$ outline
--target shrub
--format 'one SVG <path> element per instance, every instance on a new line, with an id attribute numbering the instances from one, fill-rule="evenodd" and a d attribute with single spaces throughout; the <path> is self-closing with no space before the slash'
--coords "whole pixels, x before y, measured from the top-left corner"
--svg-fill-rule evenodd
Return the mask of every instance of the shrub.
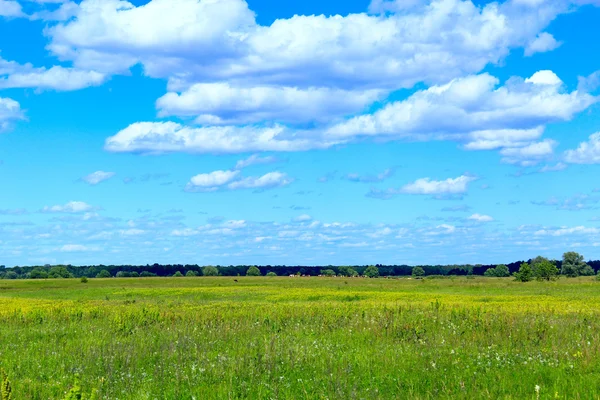
<path id="1" fill-rule="evenodd" d="M 425 272 L 423 268 L 417 266 L 412 269 L 412 276 L 419 279 L 420 278 L 422 278 L 425 274 Z"/>
<path id="2" fill-rule="evenodd" d="M 326 270 L 321 270 L 321 275 L 331 277 L 336 275 L 334 270 L 330 269 L 324 269 Z"/>
<path id="3" fill-rule="evenodd" d="M 140 276 L 138 272 L 134 271 L 129 273 L 129 277 L 136 277 L 136 278 Z"/>
<path id="4" fill-rule="evenodd" d="M 186 277 L 194 277 L 198 276 L 198 273 L 196 271 L 190 270 L 186 272 Z"/>
<path id="5" fill-rule="evenodd" d="M 364 272 L 364 275 L 370 278 L 375 278 L 379 277 L 379 269 L 375 266 L 368 266 Z"/>
<path id="6" fill-rule="evenodd" d="M 140 277 L 153 277 L 157 276 L 157 275 L 148 271 L 143 271 L 140 273 Z"/>
<path id="7" fill-rule="evenodd" d="M 96 276 L 96 278 L 110 278 L 111 276 L 111 274 L 106 270 L 101 270 Z"/>
<path id="8" fill-rule="evenodd" d="M 530 265 L 527 263 L 523 263 L 520 267 L 519 271 L 514 273 L 514 276 L 517 281 L 524 282 L 528 282 L 532 280 L 533 278 L 533 272 Z"/>
<path id="9" fill-rule="evenodd" d="M 180 271 L 176 271 L 176 273 L 172 276 L 175 277 L 183 277 L 183 275 Z"/>
<path id="10" fill-rule="evenodd" d="M 130 276 L 128 272 L 124 271 L 118 271 L 116 275 L 117 278 L 125 278 Z"/>
<path id="11" fill-rule="evenodd" d="M 246 275 L 249 276 L 262 276 L 262 275 L 259 269 L 255 266 L 252 266 L 247 270 Z"/>
<path id="12" fill-rule="evenodd" d="M 217 268 L 213 266 L 207 266 L 203 268 L 203 272 L 202 270 L 204 276 L 218 276 L 219 274 L 219 272 Z"/>
<path id="13" fill-rule="evenodd" d="M 51 268 L 48 274 L 49 278 L 73 278 L 73 275 L 68 271 L 66 267 L 58 266 L 56 266 Z"/>
<path id="14" fill-rule="evenodd" d="M 594 271 L 592 267 L 586 264 L 581 270 L 580 273 L 583 276 L 591 276 L 595 275 Z"/>
<path id="15" fill-rule="evenodd" d="M 270 271 L 266 274 L 266 276 L 271 277 L 275 277 L 278 275 L 274 272 Z"/>
<path id="16" fill-rule="evenodd" d="M 48 272 L 44 269 L 40 267 L 33 269 L 30 273 L 30 278 L 33 279 L 47 279 L 48 277 Z"/>
<path id="17" fill-rule="evenodd" d="M 85 277 L 81 277 L 80 282 L 83 283 L 88 283 L 88 281 L 87 277 L 83 276 Z"/>

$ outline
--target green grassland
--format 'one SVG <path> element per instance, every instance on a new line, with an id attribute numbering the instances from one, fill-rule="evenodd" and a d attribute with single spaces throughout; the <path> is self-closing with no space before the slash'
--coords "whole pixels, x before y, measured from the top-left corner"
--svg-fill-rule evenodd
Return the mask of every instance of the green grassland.
<path id="1" fill-rule="evenodd" d="M 100 399 L 567 399 L 600 399 L 600 283 L 593 278 L 560 279 L 555 282 L 515 283 L 511 278 L 397 279 L 332 278 L 202 277 L 198 278 L 168 278 L 90 279 L 87 284 L 75 279 L 0 281 L 0 365 L 9 375 L 15 399 L 62 399 L 79 376 L 83 392 Z"/>

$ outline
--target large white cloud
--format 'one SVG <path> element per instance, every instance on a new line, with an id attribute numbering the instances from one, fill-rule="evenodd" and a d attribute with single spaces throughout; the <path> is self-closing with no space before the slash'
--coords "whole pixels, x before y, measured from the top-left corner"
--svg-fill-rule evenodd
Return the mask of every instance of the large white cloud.
<path id="1" fill-rule="evenodd" d="M 428 2 L 414 2 L 418 7 L 403 8 L 400 12 L 383 15 L 353 14 L 345 16 L 299 16 L 276 20 L 271 26 L 259 26 L 245 0 L 153 0 L 137 8 L 127 1 L 109 0 L 83 0 L 75 19 L 57 25 L 47 30 L 51 40 L 49 49 L 64 60 L 72 60 L 78 68 L 109 73 L 123 73 L 136 63 L 143 63 L 147 75 L 170 79 L 173 88 L 182 88 L 191 83 L 237 79 L 258 84 L 273 83 L 289 86 L 321 86 L 349 88 L 367 87 L 386 88 L 412 87 L 416 82 L 441 83 L 466 74 L 478 72 L 489 63 L 497 63 L 515 47 L 532 47 L 546 26 L 559 14 L 568 10 L 569 1 L 545 2 L 534 6 L 513 1 L 476 6 L 471 1 L 439 0 Z"/>
<path id="2" fill-rule="evenodd" d="M 552 122 L 568 120 L 597 101 L 596 96 L 576 91 L 565 93 L 559 78 L 550 71 L 540 71 L 528 79 L 512 78 L 499 88 L 498 79 L 486 73 L 457 79 L 445 85 L 436 86 L 417 92 L 405 100 L 391 103 L 375 113 L 355 117 L 329 128 L 327 132 L 328 137 L 341 138 L 360 136 L 379 136 L 417 140 L 446 139 L 465 141 L 467 149 L 486 149 L 527 145 L 542 134 L 544 125 Z"/>
<path id="3" fill-rule="evenodd" d="M 267 121 L 297 123 L 315 121 L 329 121 L 335 117 L 349 115 L 363 110 L 382 96 L 382 91 L 378 90 L 350 91 L 316 87 L 305 89 L 293 87 L 261 86 L 246 87 L 234 86 L 225 82 L 196 84 L 181 93 L 170 92 L 157 100 L 157 107 L 161 116 L 195 117 L 195 122 L 199 124 L 243 124 Z"/>
<path id="4" fill-rule="evenodd" d="M 9 128 L 11 123 L 17 120 L 25 118 L 22 111 L 18 102 L 9 98 L 4 98 L 0 97 L 0 133 L 1 133 Z"/>
<path id="5" fill-rule="evenodd" d="M 598 101 L 597 97 L 580 91 L 565 92 L 562 82 L 552 71 L 540 71 L 526 79 L 515 77 L 510 79 L 502 86 L 498 87 L 498 79 L 488 74 L 475 75 L 453 80 L 449 83 L 416 92 L 404 100 L 390 103 L 374 113 L 357 116 L 329 126 L 300 131 L 280 125 L 262 127 L 256 126 L 209 126 L 197 128 L 187 127 L 171 122 L 133 124 L 107 140 L 106 149 L 117 152 L 162 152 L 177 151 L 201 153 L 229 153 L 259 151 L 299 151 L 317 148 L 324 148 L 366 137 L 391 140 L 453 140 L 464 144 L 465 148 L 471 150 L 483 150 L 522 147 L 520 151 L 506 150 L 505 161 L 525 165 L 532 165 L 544 159 L 539 153 L 535 155 L 534 147 L 553 147 L 549 141 L 538 142 L 547 123 L 569 120 L 576 114 Z M 524 158 L 529 153 L 533 159 Z"/>
<path id="6" fill-rule="evenodd" d="M 258 151 L 299 151 L 317 148 L 325 148 L 337 142 L 323 141 L 316 141 L 309 137 L 300 136 L 282 126 L 265 127 L 247 126 L 240 127 L 234 126 L 215 126 L 195 128 L 183 126 L 173 122 L 145 122 L 133 124 L 106 140 L 105 148 L 109 151 L 116 152 L 158 153 L 169 152 L 212 153 L 218 154 L 225 153 L 238 153 Z"/>

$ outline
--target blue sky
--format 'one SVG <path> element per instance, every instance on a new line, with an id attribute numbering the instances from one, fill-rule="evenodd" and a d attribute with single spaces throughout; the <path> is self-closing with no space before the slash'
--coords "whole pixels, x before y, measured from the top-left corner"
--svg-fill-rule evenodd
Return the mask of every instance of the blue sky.
<path id="1" fill-rule="evenodd" d="M 600 96 L 599 0 L 508 0 L 501 2 L 446 0 L 301 1 L 243 0 L 160 0 L 128 2 L 113 0 L 0 0 L 0 263 L 8 266 L 52 263 L 93 264 L 197 263 L 202 264 L 421 264 L 500 263 L 542 255 L 558 259 L 567 250 L 579 251 L 590 259 L 600 258 Z"/>

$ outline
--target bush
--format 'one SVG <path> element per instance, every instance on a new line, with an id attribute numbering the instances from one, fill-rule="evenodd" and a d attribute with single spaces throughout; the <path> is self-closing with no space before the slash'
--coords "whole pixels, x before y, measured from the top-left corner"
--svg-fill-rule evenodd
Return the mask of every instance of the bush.
<path id="1" fill-rule="evenodd" d="M 48 274 L 49 278 L 55 278 L 53 279 L 60 278 L 73 278 L 74 276 L 68 271 L 66 267 L 56 266 L 51 268 Z"/>
<path id="2" fill-rule="evenodd" d="M 190 270 L 186 272 L 186 277 L 197 277 L 198 275 L 198 273 L 196 271 Z"/>
<path id="3" fill-rule="evenodd" d="M 44 269 L 40 267 L 33 269 L 30 273 L 30 278 L 33 279 L 47 279 L 48 277 L 48 272 Z"/>
<path id="4" fill-rule="evenodd" d="M 219 274 L 219 272 L 217 268 L 213 266 L 207 266 L 203 268 L 203 272 L 202 270 L 204 276 L 218 276 Z"/>
<path id="5" fill-rule="evenodd" d="M 364 275 L 370 278 L 375 278 L 379 277 L 379 269 L 375 266 L 368 266 L 364 272 Z"/>
<path id="6" fill-rule="evenodd" d="M 88 283 L 88 281 L 87 277 L 83 276 L 85 277 L 81 277 L 80 282 L 83 283 Z"/>
<path id="7" fill-rule="evenodd" d="M 129 277 L 129 273 L 125 271 L 118 271 L 116 275 L 114 275 L 118 278 L 125 278 Z"/>
<path id="8" fill-rule="evenodd" d="M 422 278 L 425 274 L 425 272 L 423 268 L 417 266 L 412 269 L 412 275 L 413 277 L 418 279 Z"/>
<path id="9" fill-rule="evenodd" d="M 324 276 L 331 277 L 336 275 L 334 270 L 330 269 L 324 269 L 326 270 L 321 270 L 320 274 Z"/>
<path id="10" fill-rule="evenodd" d="M 255 266 L 252 266 L 247 270 L 246 275 L 249 276 L 262 276 L 262 275 L 259 269 Z"/>
<path id="11" fill-rule="evenodd" d="M 533 278 L 533 272 L 530 265 L 527 263 L 522 263 L 520 267 L 519 271 L 514 273 L 515 280 L 522 282 L 528 282 L 532 280 Z"/>
<path id="12" fill-rule="evenodd" d="M 581 270 L 580 273 L 583 276 L 591 276 L 595 275 L 594 271 L 592 267 L 586 264 Z"/>
<path id="13" fill-rule="evenodd" d="M 111 274 L 106 270 L 101 270 L 96 276 L 96 278 L 110 278 L 111 276 Z"/>
<path id="14" fill-rule="evenodd" d="M 176 271 L 176 273 L 172 276 L 175 277 L 183 277 L 183 275 L 180 271 Z"/>
<path id="15" fill-rule="evenodd" d="M 143 271 L 140 273 L 140 277 L 153 277 L 157 276 L 157 275 L 148 271 Z"/>
<path id="16" fill-rule="evenodd" d="M 135 271 L 129 273 L 129 277 L 136 277 L 134 278 L 140 277 L 139 273 Z"/>
<path id="17" fill-rule="evenodd" d="M 274 272 L 270 271 L 266 274 L 266 276 L 271 277 L 275 277 L 278 275 Z"/>

